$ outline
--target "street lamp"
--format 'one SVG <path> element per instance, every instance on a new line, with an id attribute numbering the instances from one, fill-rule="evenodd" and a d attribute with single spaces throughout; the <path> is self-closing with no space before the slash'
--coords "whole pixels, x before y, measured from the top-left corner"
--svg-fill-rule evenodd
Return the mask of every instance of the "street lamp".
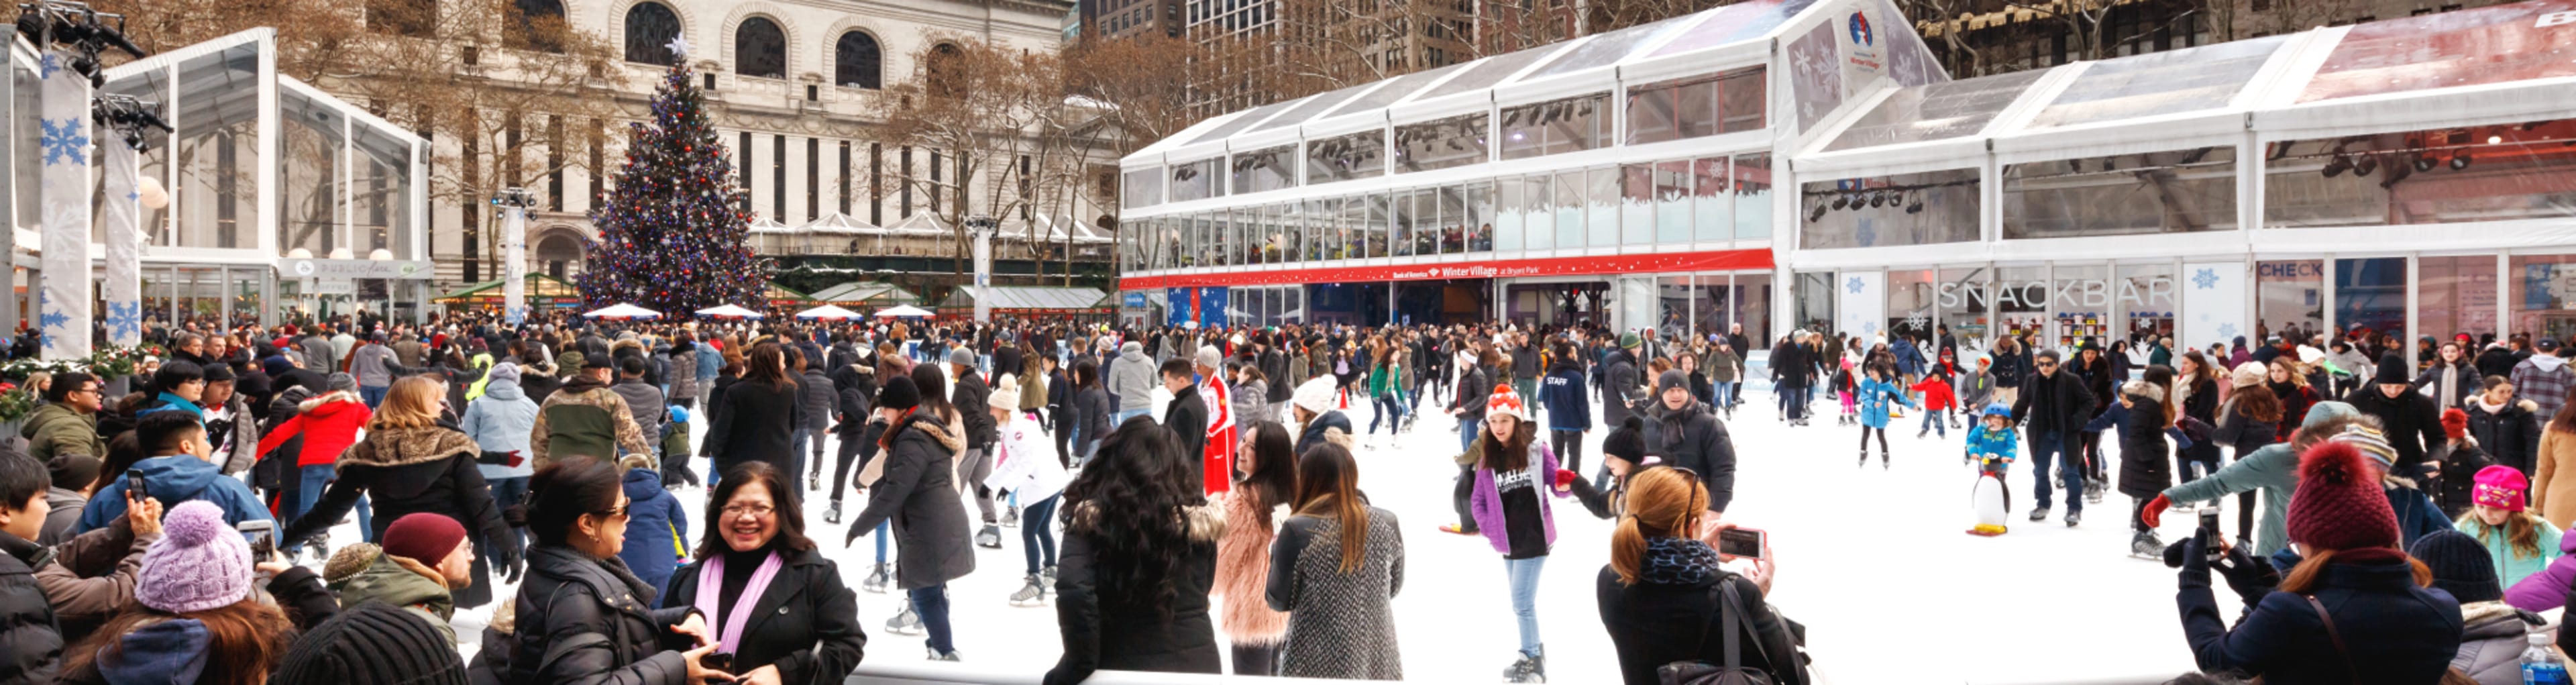
<path id="1" fill-rule="evenodd" d="M 527 212 L 538 203 L 537 193 L 525 187 L 509 187 L 497 192 L 489 202 L 500 209 L 502 221 L 505 321 L 514 325 L 523 322 L 527 311 L 525 303 L 525 276 L 524 243 Z"/>
<path id="2" fill-rule="evenodd" d="M 972 240 L 975 260 L 973 283 L 971 292 L 974 297 L 974 317 L 977 322 L 990 322 L 990 285 L 992 269 L 991 244 L 998 231 L 998 222 L 993 216 L 978 214 L 965 217 L 963 224 Z"/>

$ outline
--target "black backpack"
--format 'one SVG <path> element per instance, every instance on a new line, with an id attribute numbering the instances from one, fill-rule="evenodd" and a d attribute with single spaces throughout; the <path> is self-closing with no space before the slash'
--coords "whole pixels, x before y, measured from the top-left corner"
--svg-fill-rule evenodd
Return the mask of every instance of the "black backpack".
<path id="1" fill-rule="evenodd" d="M 1745 615 L 1734 590 L 1728 582 L 1722 580 L 1714 585 L 1713 594 L 1719 595 L 1720 624 L 1726 628 L 1723 637 L 1723 664 L 1712 664 L 1696 661 L 1679 661 L 1666 664 L 1657 669 L 1658 682 L 1664 685 L 1773 685 L 1776 681 L 1770 674 L 1761 670 L 1742 666 L 1740 659 L 1738 628 L 1745 634 L 1754 634 L 1756 629 Z M 1765 663 L 1774 663 L 1763 649 L 1757 636 L 1754 646 L 1756 653 L 1764 656 Z M 1699 643 L 1704 650 L 1707 628 L 1704 624 Z"/>

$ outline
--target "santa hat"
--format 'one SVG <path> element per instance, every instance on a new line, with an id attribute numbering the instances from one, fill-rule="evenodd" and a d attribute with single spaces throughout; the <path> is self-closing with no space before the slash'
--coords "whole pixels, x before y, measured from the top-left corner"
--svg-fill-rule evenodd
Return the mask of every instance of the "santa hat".
<path id="1" fill-rule="evenodd" d="M 1486 408 L 1486 417 L 1489 419 L 1497 415 L 1509 415 L 1519 421 L 1525 422 L 1529 420 L 1529 416 L 1521 396 L 1508 385 L 1497 385 L 1489 398 Z"/>

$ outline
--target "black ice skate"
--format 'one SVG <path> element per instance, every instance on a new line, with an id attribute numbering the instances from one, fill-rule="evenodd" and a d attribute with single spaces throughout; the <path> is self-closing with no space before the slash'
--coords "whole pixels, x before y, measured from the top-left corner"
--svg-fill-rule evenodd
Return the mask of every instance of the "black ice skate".
<path id="1" fill-rule="evenodd" d="M 2161 561 L 2161 554 L 2164 546 L 2153 531 L 2140 531 L 2133 539 L 2130 555 L 2135 558 L 2153 561 Z"/>
<path id="2" fill-rule="evenodd" d="M 1042 584 L 1039 576 L 1032 574 L 1025 577 L 1024 586 L 1010 595 L 1009 601 L 1012 606 L 1043 606 L 1047 590 Z"/>
<path id="3" fill-rule="evenodd" d="M 1544 656 L 1534 657 L 1524 655 L 1504 671 L 1505 683 L 1545 683 Z"/>

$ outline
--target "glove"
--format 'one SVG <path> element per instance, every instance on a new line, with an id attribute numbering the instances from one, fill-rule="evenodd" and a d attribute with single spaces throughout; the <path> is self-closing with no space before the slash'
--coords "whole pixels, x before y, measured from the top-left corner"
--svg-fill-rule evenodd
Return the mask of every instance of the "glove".
<path id="1" fill-rule="evenodd" d="M 521 579 L 524 568 L 523 552 L 518 545 L 505 542 L 497 542 L 494 546 L 492 562 L 495 573 L 509 582 L 516 583 Z"/>
<path id="2" fill-rule="evenodd" d="M 2210 543 L 2207 531 L 2196 531 L 2192 538 L 2183 543 L 2181 566 L 2179 577 L 2183 587 L 2207 587 L 2209 583 L 2211 566 L 2206 554 Z"/>
<path id="3" fill-rule="evenodd" d="M 2237 593 L 2244 605 L 2250 608 L 2275 589 L 2280 581 L 2278 573 L 2270 563 L 2256 560 L 2249 556 L 2241 544 L 2229 549 L 2219 563 L 2211 565 L 2226 581 L 2231 590 Z"/>
<path id="4" fill-rule="evenodd" d="M 1564 469 L 1558 469 L 1554 475 L 1554 486 L 1560 489 L 1570 487 L 1571 483 L 1579 479 L 1580 475 L 1573 471 Z"/>
<path id="5" fill-rule="evenodd" d="M 507 458 L 506 465 L 514 468 L 519 466 L 523 463 L 525 459 L 520 450 L 512 450 L 507 453 Z"/>
<path id="6" fill-rule="evenodd" d="M 2160 526 L 2160 516 L 2171 504 L 2169 498 L 2162 494 L 2160 494 L 2148 503 L 2141 513 L 2141 521 L 2151 528 Z"/>
<path id="7" fill-rule="evenodd" d="M 503 508 L 501 512 L 504 522 L 512 528 L 524 528 L 526 525 L 524 505 L 514 505 Z"/>
<path id="8" fill-rule="evenodd" d="M 854 546 L 856 540 L 865 535 L 870 529 L 852 525 L 848 530 L 845 536 L 845 547 Z"/>

